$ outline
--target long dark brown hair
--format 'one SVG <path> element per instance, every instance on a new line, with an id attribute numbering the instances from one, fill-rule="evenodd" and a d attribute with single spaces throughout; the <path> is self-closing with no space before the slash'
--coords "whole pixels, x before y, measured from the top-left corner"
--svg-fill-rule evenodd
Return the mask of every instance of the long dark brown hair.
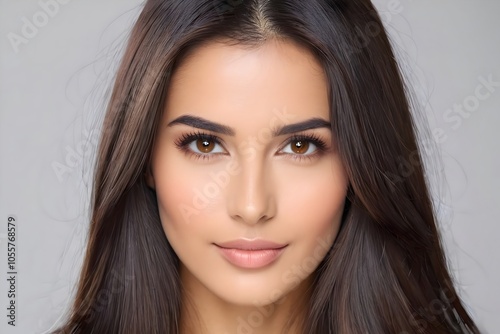
<path id="1" fill-rule="evenodd" d="M 303 332 L 312 334 L 463 333 L 480 333 L 462 304 L 449 273 L 423 169 L 406 90 L 384 27 L 369 0 L 148 0 L 134 26 L 119 68 L 103 124 L 93 181 L 89 238 L 75 300 L 68 319 L 55 333 L 179 333 L 182 302 L 178 271 L 179 259 L 169 244 L 161 225 L 154 191 L 147 186 L 144 175 L 148 167 L 159 121 L 163 113 L 166 93 L 173 71 L 200 45 L 218 40 L 255 48 L 270 39 L 288 40 L 299 44 L 311 52 L 322 66 L 327 76 L 333 133 L 350 183 L 341 228 L 332 248 L 314 274 L 314 287 L 306 312 Z M 401 175 L 399 168 L 401 159 L 412 162 L 412 172 Z"/>

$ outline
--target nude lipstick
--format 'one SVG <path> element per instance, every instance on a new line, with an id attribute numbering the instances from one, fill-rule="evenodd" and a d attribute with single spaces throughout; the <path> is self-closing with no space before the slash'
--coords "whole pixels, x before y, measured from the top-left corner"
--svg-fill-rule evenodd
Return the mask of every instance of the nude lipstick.
<path id="1" fill-rule="evenodd" d="M 286 244 L 281 244 L 259 239 L 252 240 L 244 239 L 240 239 L 222 243 L 216 243 L 215 245 L 223 257 L 232 264 L 238 267 L 248 269 L 258 269 L 266 266 L 277 260 L 287 246 Z"/>

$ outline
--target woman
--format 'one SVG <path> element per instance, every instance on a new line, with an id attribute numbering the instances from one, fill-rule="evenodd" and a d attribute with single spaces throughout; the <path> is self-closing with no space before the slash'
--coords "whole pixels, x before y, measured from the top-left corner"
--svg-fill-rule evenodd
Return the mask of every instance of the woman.
<path id="1" fill-rule="evenodd" d="M 369 1 L 311 0 L 271 0 L 227 1 L 205 0 L 161 1 L 147 1 L 134 27 L 118 73 L 103 126 L 94 180 L 92 214 L 87 252 L 71 316 L 57 333 L 479 333 L 478 329 L 460 301 L 449 275 L 424 175 L 404 85 L 380 19 Z M 413 162 L 413 173 L 401 175 L 397 168 L 401 159 Z"/>

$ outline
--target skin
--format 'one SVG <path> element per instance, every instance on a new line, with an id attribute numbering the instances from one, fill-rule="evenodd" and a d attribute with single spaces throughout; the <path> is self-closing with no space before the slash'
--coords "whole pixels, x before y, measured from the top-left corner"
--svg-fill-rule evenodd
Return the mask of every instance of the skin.
<path id="1" fill-rule="evenodd" d="M 147 177 L 148 185 L 156 190 L 161 221 L 168 240 L 181 261 L 180 273 L 185 301 L 181 320 L 183 333 L 280 333 L 293 310 L 303 315 L 313 272 L 333 244 L 339 228 L 348 181 L 329 127 L 321 127 L 273 137 L 272 132 L 284 126 L 317 118 L 329 123 L 330 119 L 326 77 L 320 65 L 308 51 L 291 42 L 271 40 L 256 48 L 229 46 L 221 42 L 213 42 L 198 48 L 175 72 L 168 90 L 165 108 L 152 155 L 151 170 Z M 244 269 L 229 263 L 220 253 L 214 244 L 241 238 L 259 238 L 288 245 L 276 261 L 260 269 Z M 177 120 L 187 114 L 230 127 L 234 133 L 225 134 L 199 129 Z M 216 135 L 221 143 L 217 144 L 209 138 L 204 148 L 202 140 L 193 139 L 184 151 L 176 145 L 185 134 L 200 132 Z M 318 150 L 312 142 L 302 141 L 302 151 L 290 138 L 296 135 L 315 135 L 326 144 L 324 150 Z M 193 321 L 194 314 L 200 321 Z M 299 332 L 291 328 L 290 333 Z M 205 153 L 198 148 L 207 149 Z"/>

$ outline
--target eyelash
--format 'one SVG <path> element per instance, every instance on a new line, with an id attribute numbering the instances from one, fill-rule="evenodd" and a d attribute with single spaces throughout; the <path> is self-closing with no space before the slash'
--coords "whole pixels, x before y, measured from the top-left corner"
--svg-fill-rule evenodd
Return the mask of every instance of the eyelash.
<path id="1" fill-rule="evenodd" d="M 285 156 L 296 161 L 309 161 L 322 155 L 327 151 L 327 144 L 321 139 L 317 135 L 311 134 L 296 134 L 289 138 L 288 139 L 285 144 L 281 147 L 279 151 L 283 150 L 286 147 L 292 143 L 298 141 L 304 141 L 314 145 L 316 149 L 313 153 L 305 155 L 303 154 L 297 154 L 283 153 L 279 154 Z"/>
<path id="2" fill-rule="evenodd" d="M 219 137 L 211 134 L 201 132 L 197 131 L 199 132 L 195 132 L 184 134 L 177 140 L 175 141 L 175 145 L 182 151 L 187 154 L 192 156 L 197 159 L 203 159 L 201 160 L 209 159 L 213 157 L 213 155 L 219 155 L 222 153 L 215 153 L 209 154 L 211 153 L 202 154 L 194 152 L 188 147 L 192 142 L 199 139 L 203 139 L 215 142 L 217 144 L 223 146 L 222 142 Z"/>
<path id="3" fill-rule="evenodd" d="M 192 151 L 189 146 L 193 141 L 201 139 L 212 141 L 216 144 L 224 147 L 223 142 L 218 136 L 198 131 L 184 134 L 178 139 L 175 142 L 176 147 L 185 153 L 195 158 L 204 160 L 213 158 L 216 155 L 220 155 L 225 153 L 207 153 L 203 154 Z M 296 134 L 289 138 L 284 145 L 281 146 L 280 151 L 293 142 L 300 141 L 305 141 L 313 144 L 316 148 L 315 152 L 307 155 L 301 154 L 280 153 L 280 154 L 297 161 L 311 160 L 321 155 L 327 151 L 327 144 L 317 136 L 313 134 Z"/>

